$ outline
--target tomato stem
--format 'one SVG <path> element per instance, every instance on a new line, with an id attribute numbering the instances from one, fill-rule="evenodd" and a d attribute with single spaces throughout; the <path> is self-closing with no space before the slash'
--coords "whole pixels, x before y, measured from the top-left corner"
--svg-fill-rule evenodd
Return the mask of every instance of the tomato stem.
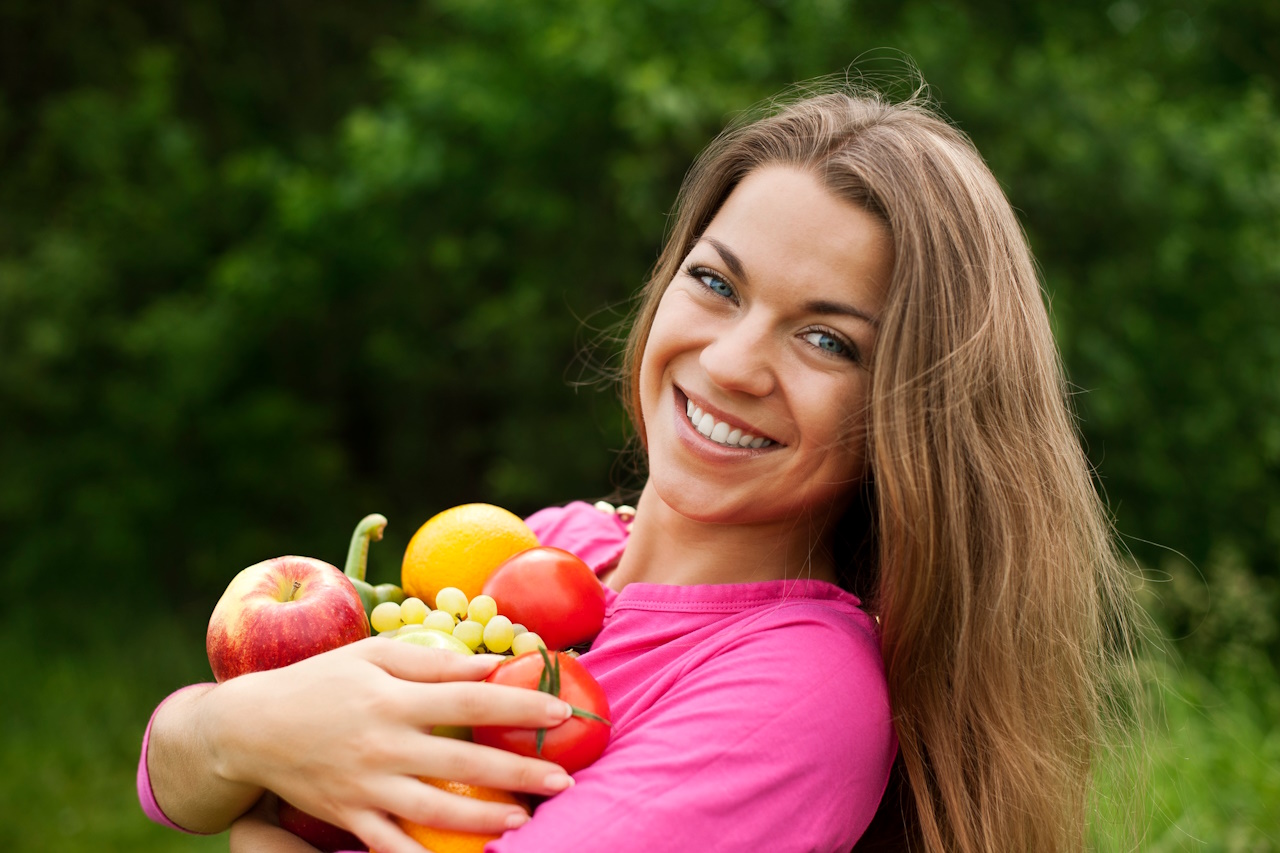
<path id="1" fill-rule="evenodd" d="M 570 705 L 572 712 L 572 716 L 588 719 L 601 723 L 607 726 L 611 727 L 611 722 L 593 713 L 572 705 Z"/>
<path id="2" fill-rule="evenodd" d="M 544 667 L 539 677 L 538 690 L 560 698 L 561 677 L 560 664 L 558 656 L 553 661 L 544 647 L 537 647 L 544 661 Z M 571 716 L 592 720 L 611 727 L 611 722 L 591 712 L 570 704 Z M 535 736 L 536 754 L 540 757 L 547 730 L 544 726 L 538 729 Z"/>

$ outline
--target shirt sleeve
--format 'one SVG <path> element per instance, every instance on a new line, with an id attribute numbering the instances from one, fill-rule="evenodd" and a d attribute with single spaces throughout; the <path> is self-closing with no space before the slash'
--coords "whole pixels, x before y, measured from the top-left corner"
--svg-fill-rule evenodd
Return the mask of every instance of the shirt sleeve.
<path id="1" fill-rule="evenodd" d="M 613 515 L 603 512 L 584 502 L 576 501 L 561 507 L 549 507 L 535 513 L 525 520 L 542 545 L 560 548 L 576 555 L 598 573 L 616 563 L 624 548 L 629 535 L 626 524 Z"/>
<path id="2" fill-rule="evenodd" d="M 486 847 L 487 853 L 551 853 L 555 851 L 638 853 L 669 849 L 755 850 L 847 853 L 870 822 L 883 794 L 897 747 L 880 657 L 873 639 L 866 641 L 818 622 L 781 631 L 753 630 L 738 644 L 684 674 L 665 694 L 620 730 L 598 762 L 577 774 L 575 787 L 541 804 L 530 822 Z"/>

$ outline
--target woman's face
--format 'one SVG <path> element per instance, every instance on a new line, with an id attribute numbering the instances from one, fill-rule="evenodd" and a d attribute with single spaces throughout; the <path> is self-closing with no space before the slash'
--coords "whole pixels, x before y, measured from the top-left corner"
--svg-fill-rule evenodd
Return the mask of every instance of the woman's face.
<path id="1" fill-rule="evenodd" d="M 641 360 L 640 393 L 649 459 L 650 485 L 665 502 L 687 517 L 709 522 L 751 524 L 812 518 L 821 523 L 839 516 L 864 473 L 870 358 L 891 272 L 892 254 L 888 231 L 866 211 L 831 194 L 812 174 L 794 167 L 771 165 L 751 173 L 736 187 L 685 260 L 662 297 Z"/>

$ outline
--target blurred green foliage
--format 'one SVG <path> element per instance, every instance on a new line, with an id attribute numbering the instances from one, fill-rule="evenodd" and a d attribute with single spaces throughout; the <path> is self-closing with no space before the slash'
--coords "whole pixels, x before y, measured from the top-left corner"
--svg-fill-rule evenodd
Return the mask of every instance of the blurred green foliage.
<path id="1" fill-rule="evenodd" d="M 10 2 L 4 7 L 0 163 L 0 528 L 10 546 L 4 578 L 20 601 L 51 577 L 132 597 L 209 601 L 237 568 L 278 553 L 301 552 L 337 561 L 351 523 L 377 509 L 393 521 L 373 574 L 395 577 L 398 547 L 435 510 L 483 498 L 518 510 L 610 491 L 625 433 L 614 395 L 576 389 L 612 365 L 614 346 L 586 347 L 616 323 L 654 258 L 682 171 L 730 115 L 793 82 L 852 67 L 873 82 L 904 68 L 889 44 L 914 58 L 946 111 L 976 139 L 1022 214 L 1042 267 L 1090 451 L 1127 541 L 1149 563 L 1169 548 L 1202 566 L 1214 548 L 1229 547 L 1270 577 L 1280 573 L 1280 137 L 1275 7 L 1238 0 L 1205 3 L 811 2 L 565 0 L 279 5 L 200 1 L 170 5 Z"/>

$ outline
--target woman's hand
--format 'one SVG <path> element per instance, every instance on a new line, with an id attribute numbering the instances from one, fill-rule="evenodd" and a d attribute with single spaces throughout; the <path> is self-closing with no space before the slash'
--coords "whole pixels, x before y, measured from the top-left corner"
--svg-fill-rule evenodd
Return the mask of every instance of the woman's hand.
<path id="1" fill-rule="evenodd" d="M 268 792 L 256 807 L 236 820 L 231 826 L 229 844 L 230 853 L 320 853 L 319 850 L 286 830 L 280 828 L 275 821 L 276 797 Z"/>
<path id="2" fill-rule="evenodd" d="M 421 848 L 393 823 L 389 812 L 423 824 L 480 832 L 500 832 L 524 822 L 528 816 L 518 807 L 463 798 L 422 783 L 415 777 L 432 776 L 473 784 L 546 795 L 568 788 L 572 781 L 557 765 L 454 739 L 429 735 L 432 726 L 493 724 L 538 727 L 557 725 L 570 715 L 568 704 L 536 691 L 480 683 L 499 661 L 493 656 L 465 656 L 372 637 L 281 669 L 243 675 L 184 700 L 178 696 L 156 716 L 148 759 L 157 800 L 171 819 L 187 828 L 218 831 L 250 806 L 268 789 L 302 810 L 350 830 L 381 853 L 421 853 Z"/>

